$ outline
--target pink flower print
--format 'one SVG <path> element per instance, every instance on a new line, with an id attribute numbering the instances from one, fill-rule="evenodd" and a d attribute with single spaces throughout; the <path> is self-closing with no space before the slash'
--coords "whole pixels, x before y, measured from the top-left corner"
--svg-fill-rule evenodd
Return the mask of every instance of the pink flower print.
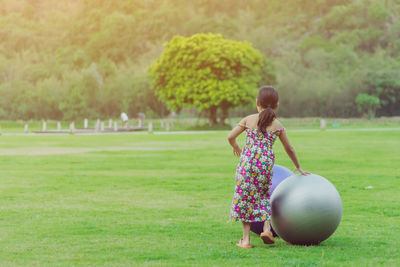
<path id="1" fill-rule="evenodd" d="M 256 178 L 254 181 L 254 184 L 257 188 L 259 186 L 259 182 Z"/>
<path id="2" fill-rule="evenodd" d="M 262 205 L 261 208 L 261 210 L 265 210 L 263 211 L 267 210 L 265 206 Z"/>
<path id="3" fill-rule="evenodd" d="M 253 196 L 250 201 L 253 205 L 255 202 L 255 198 Z"/>
<path id="4" fill-rule="evenodd" d="M 250 183 L 251 182 L 251 178 L 249 177 L 248 176 L 245 180 L 246 183 Z"/>
<path id="5" fill-rule="evenodd" d="M 235 212 L 238 213 L 241 211 L 240 207 L 237 205 L 235 205 Z"/>
<path id="6" fill-rule="evenodd" d="M 266 171 L 264 169 L 261 173 L 261 175 L 265 175 L 266 173 Z"/>
<path id="7" fill-rule="evenodd" d="M 249 157 L 251 156 L 251 151 L 249 150 L 247 150 L 246 156 Z"/>
<path id="8" fill-rule="evenodd" d="M 255 219 L 254 215 L 250 215 L 250 218 L 248 219 L 253 220 Z"/>
<path id="9" fill-rule="evenodd" d="M 245 217 L 245 214 L 241 214 L 240 217 L 242 219 L 246 218 Z"/>
<path id="10" fill-rule="evenodd" d="M 246 194 L 242 199 L 242 201 L 247 201 L 248 199 Z"/>
<path id="11" fill-rule="evenodd" d="M 268 153 L 267 150 L 262 153 L 264 154 L 262 155 L 267 156 Z"/>
<path id="12" fill-rule="evenodd" d="M 243 191 L 243 189 L 239 186 L 238 185 L 237 193 L 240 195 L 242 195 Z"/>
<path id="13" fill-rule="evenodd" d="M 256 205 L 258 204 L 254 205 L 254 209 L 258 209 L 258 205 Z"/>
<path id="14" fill-rule="evenodd" d="M 245 168 L 242 167 L 240 174 L 243 176 L 247 175 L 246 174 L 246 172 Z"/>
<path id="15" fill-rule="evenodd" d="M 262 168 L 262 164 L 261 161 L 258 160 L 256 164 L 256 165 L 260 170 Z"/>
<path id="16" fill-rule="evenodd" d="M 252 131 L 251 136 L 251 138 L 254 139 L 255 137 L 255 135 Z"/>

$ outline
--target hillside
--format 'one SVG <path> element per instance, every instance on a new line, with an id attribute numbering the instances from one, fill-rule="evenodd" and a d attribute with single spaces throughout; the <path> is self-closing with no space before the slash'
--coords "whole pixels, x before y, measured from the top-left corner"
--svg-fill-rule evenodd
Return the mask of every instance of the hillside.
<path id="1" fill-rule="evenodd" d="M 133 114 L 143 110 L 150 116 L 166 115 L 166 108 L 155 99 L 147 74 L 147 68 L 162 52 L 164 42 L 168 41 L 175 35 L 189 36 L 201 32 L 219 32 L 226 38 L 250 42 L 270 60 L 274 62 L 281 102 L 280 116 L 328 116 L 345 117 L 361 115 L 354 101 L 359 93 L 365 93 L 379 97 L 381 105 L 376 114 L 384 116 L 400 115 L 400 0 L 288 0 L 284 2 L 277 0 L 264 1 L 260 0 L 247 1 L 231 0 L 147 0 L 70 0 L 66 1 L 48 0 L 0 0 L 0 119 L 71 119 L 83 117 L 116 116 L 123 110 Z"/>

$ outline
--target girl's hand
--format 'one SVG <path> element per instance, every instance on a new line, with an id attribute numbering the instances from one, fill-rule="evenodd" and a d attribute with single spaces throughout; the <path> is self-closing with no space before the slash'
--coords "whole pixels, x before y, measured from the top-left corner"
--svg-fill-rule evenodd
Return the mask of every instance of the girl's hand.
<path id="1" fill-rule="evenodd" d="M 242 153 L 242 149 L 237 145 L 236 144 L 233 148 L 233 154 L 236 156 L 240 157 L 241 153 Z"/>
<path id="2" fill-rule="evenodd" d="M 299 167 L 300 168 L 296 168 L 292 171 L 294 172 L 298 171 L 303 175 L 307 175 L 311 173 L 303 170 Z"/>

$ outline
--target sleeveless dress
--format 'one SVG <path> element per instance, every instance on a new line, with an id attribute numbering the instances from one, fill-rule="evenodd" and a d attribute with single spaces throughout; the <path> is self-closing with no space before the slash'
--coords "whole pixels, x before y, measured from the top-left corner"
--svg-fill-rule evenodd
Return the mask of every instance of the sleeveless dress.
<path id="1" fill-rule="evenodd" d="M 251 222 L 270 220 L 271 213 L 270 200 L 270 188 L 272 184 L 272 170 L 274 163 L 274 158 L 273 145 L 280 133 L 284 131 L 284 128 L 273 131 L 267 131 L 264 136 L 258 129 L 246 128 L 246 143 L 243 149 L 236 171 L 235 187 L 233 199 L 231 207 L 231 215 L 232 221 Z"/>

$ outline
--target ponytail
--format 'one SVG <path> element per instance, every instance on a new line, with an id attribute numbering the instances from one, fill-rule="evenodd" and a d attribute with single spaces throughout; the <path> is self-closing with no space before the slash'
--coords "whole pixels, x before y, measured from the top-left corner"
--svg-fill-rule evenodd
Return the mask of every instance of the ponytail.
<path id="1" fill-rule="evenodd" d="M 276 117 L 274 110 L 270 107 L 272 106 L 269 106 L 260 113 L 259 114 L 259 118 L 257 126 L 258 126 L 258 130 L 264 135 L 266 134 L 266 129 L 272 122 Z"/>
<path id="2" fill-rule="evenodd" d="M 257 100 L 257 106 L 258 106 L 263 109 L 259 114 L 259 119 L 257 124 L 258 128 L 259 131 L 263 133 L 264 136 L 266 133 L 266 128 L 271 125 L 271 124 L 276 117 L 274 110 L 278 107 L 278 103 L 279 97 L 278 93 L 273 87 L 269 86 L 263 86 L 265 87 L 261 87 L 258 93 Z"/>

